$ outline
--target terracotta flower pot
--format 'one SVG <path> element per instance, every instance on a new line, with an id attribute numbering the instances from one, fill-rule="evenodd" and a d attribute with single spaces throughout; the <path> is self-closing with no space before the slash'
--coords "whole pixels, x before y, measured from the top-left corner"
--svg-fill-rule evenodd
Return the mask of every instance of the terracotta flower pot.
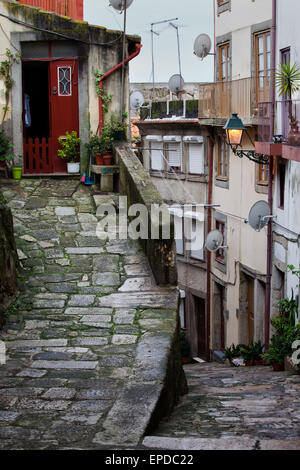
<path id="1" fill-rule="evenodd" d="M 247 361 L 246 362 L 246 366 L 248 367 L 252 367 L 253 365 L 253 361 L 249 361 L 251 360 Z"/>
<path id="2" fill-rule="evenodd" d="M 182 364 L 189 364 L 191 362 L 190 358 L 186 357 L 183 357 L 182 360 Z"/>
<path id="3" fill-rule="evenodd" d="M 288 144 L 291 146 L 295 146 L 299 147 L 300 145 L 300 134 L 298 125 L 294 125 L 296 126 L 291 126 L 291 130 L 288 135 Z"/>
<path id="4" fill-rule="evenodd" d="M 112 155 L 106 154 L 108 155 L 103 155 L 104 166 L 105 165 L 112 165 L 113 157 Z"/>
<path id="5" fill-rule="evenodd" d="M 275 372 L 279 372 L 284 371 L 284 365 L 281 365 L 274 361 L 272 363 L 273 369 Z"/>
<path id="6" fill-rule="evenodd" d="M 254 366 L 262 366 L 263 365 L 263 361 L 261 360 L 255 360 L 254 362 Z"/>
<path id="7" fill-rule="evenodd" d="M 102 155 L 98 154 L 94 157 L 96 157 L 96 165 L 102 165 L 104 164 L 103 157 Z"/>

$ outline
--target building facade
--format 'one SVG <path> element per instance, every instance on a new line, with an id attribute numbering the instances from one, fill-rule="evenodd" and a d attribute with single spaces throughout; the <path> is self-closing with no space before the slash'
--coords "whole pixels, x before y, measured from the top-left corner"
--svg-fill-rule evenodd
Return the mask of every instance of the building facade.
<path id="1" fill-rule="evenodd" d="M 89 138 L 89 131 L 97 132 L 104 112 L 103 103 L 97 94 L 94 72 L 107 73 L 104 84 L 105 91 L 112 96 L 106 120 L 112 112 L 121 115 L 122 51 L 122 32 L 112 31 L 89 25 L 85 22 L 74 21 L 56 14 L 50 14 L 35 8 L 14 2 L 2 1 L 0 5 L 0 23 L 5 34 L 0 34 L 0 49 L 3 56 L 9 54 L 13 55 L 10 72 L 13 86 L 7 94 L 3 78 L 0 83 L 2 91 L 0 95 L 1 105 L 0 117 L 4 127 L 12 139 L 16 156 L 14 165 L 23 167 L 23 174 L 66 174 L 66 163 L 58 155 L 58 137 L 66 135 L 66 131 L 76 131 L 83 145 Z M 140 52 L 140 37 L 126 36 L 126 62 L 132 59 Z M 128 98 L 129 92 L 128 67 L 125 67 L 125 90 L 124 110 L 129 108 Z M 86 170 L 86 155 L 81 144 L 81 169 Z"/>

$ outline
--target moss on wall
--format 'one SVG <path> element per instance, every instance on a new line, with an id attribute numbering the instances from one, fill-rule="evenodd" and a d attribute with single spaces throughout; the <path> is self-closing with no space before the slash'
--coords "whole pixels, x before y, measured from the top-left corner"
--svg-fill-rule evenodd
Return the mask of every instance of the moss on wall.
<path id="1" fill-rule="evenodd" d="M 0 328 L 4 325 L 4 314 L 9 305 L 13 295 L 17 288 L 17 272 L 19 265 L 13 230 L 13 218 L 10 209 L 5 205 L 5 201 L 0 192 Z"/>

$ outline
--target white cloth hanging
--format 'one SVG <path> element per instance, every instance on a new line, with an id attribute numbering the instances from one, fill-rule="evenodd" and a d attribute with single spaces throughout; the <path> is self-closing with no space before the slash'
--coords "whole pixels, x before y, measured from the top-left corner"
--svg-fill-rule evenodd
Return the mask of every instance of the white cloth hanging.
<path id="1" fill-rule="evenodd" d="M 25 94 L 24 104 L 25 110 L 25 126 L 27 127 L 31 127 L 31 119 L 30 102 L 30 98 L 28 94 Z"/>

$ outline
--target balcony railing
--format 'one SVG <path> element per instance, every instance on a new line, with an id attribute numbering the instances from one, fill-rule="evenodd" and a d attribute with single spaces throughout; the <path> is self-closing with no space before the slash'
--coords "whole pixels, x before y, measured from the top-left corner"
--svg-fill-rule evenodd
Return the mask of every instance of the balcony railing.
<path id="1" fill-rule="evenodd" d="M 291 130 L 290 117 L 291 115 L 296 121 L 300 121 L 300 101 L 283 100 L 281 101 L 277 101 L 275 105 L 275 135 L 279 135 L 283 137 L 283 141 L 287 143 L 289 131 Z M 273 142 L 273 136 L 271 133 L 271 127 L 270 123 L 271 113 L 271 102 L 268 101 L 259 103 L 258 108 L 258 142 Z"/>
<path id="2" fill-rule="evenodd" d="M 270 97 L 270 90 L 269 77 L 251 77 L 242 79 L 225 82 L 217 82 L 200 85 L 199 92 L 199 119 L 213 119 L 220 118 L 227 119 L 233 113 L 238 113 L 241 118 L 251 119 L 258 117 L 258 103 L 264 101 L 268 101 Z"/>

